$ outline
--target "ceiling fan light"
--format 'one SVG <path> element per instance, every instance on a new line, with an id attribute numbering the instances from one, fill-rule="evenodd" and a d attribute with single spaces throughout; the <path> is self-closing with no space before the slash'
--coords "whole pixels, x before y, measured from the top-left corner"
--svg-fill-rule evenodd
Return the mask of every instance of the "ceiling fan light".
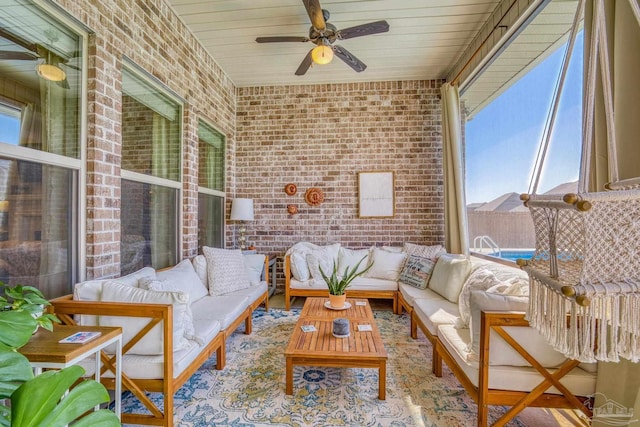
<path id="1" fill-rule="evenodd" d="M 319 45 L 312 50 L 312 60 L 316 63 L 322 65 L 329 64 L 332 60 L 334 55 L 333 51 L 331 47 L 326 45 Z"/>
<path id="2" fill-rule="evenodd" d="M 50 81 L 57 82 L 62 81 L 66 79 L 66 73 L 62 69 L 57 66 L 51 64 L 44 63 L 36 65 L 36 69 L 37 73 L 40 77 Z"/>

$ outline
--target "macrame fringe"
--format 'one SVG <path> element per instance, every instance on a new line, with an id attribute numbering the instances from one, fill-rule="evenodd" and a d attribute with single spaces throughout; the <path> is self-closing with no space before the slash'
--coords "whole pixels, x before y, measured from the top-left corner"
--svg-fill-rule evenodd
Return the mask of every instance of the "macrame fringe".
<path id="1" fill-rule="evenodd" d="M 529 310 L 526 316 L 532 327 L 536 328 L 554 349 L 573 359 L 590 363 L 597 361 L 616 362 L 622 357 L 635 363 L 640 361 L 640 293 L 596 293 L 588 294 L 591 304 L 584 308 L 534 277 L 530 275 L 530 287 Z"/>

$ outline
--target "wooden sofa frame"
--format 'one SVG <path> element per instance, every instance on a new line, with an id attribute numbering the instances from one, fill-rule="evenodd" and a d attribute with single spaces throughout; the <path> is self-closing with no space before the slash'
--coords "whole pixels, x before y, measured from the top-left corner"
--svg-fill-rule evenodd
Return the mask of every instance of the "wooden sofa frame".
<path id="1" fill-rule="evenodd" d="M 438 360 L 434 360 L 434 374 L 439 377 L 442 375 L 442 360 L 445 362 L 478 406 L 477 426 L 486 427 L 488 422 L 488 405 L 510 406 L 511 408 L 496 421 L 492 426 L 503 426 L 511 420 L 526 407 L 565 408 L 578 409 L 588 417 L 592 417 L 592 412 L 585 404 L 590 398 L 573 395 L 559 380 L 580 364 L 578 360 L 568 359 L 552 374 L 545 368 L 505 331 L 504 327 L 529 327 L 529 323 L 524 317 L 524 313 L 504 312 L 481 312 L 481 325 L 478 387 L 474 386 L 463 370 L 457 364 L 455 359 L 437 337 L 428 337 L 434 346 L 434 353 L 438 353 Z M 488 389 L 490 369 L 489 365 L 490 333 L 493 329 L 496 333 L 536 369 L 545 378 L 541 383 L 528 392 L 506 390 Z M 551 386 L 553 386 L 563 394 L 544 393 Z M 420 321 L 421 330 L 426 331 Z"/>
<path id="2" fill-rule="evenodd" d="M 291 298 L 296 296 L 309 297 L 326 297 L 328 294 L 328 290 L 320 289 L 293 289 L 290 287 L 291 275 L 291 266 L 290 255 L 286 255 L 285 260 L 285 309 L 288 311 L 291 307 Z M 397 296 L 399 292 L 395 291 L 381 290 L 358 290 L 348 289 L 348 297 L 353 298 L 380 299 L 391 299 L 393 303 L 393 312 L 398 314 L 398 298 Z"/>
<path id="3" fill-rule="evenodd" d="M 67 295 L 50 301 L 52 311 L 65 325 L 77 325 L 73 315 L 94 315 L 148 318 L 150 322 L 128 342 L 123 342 L 122 355 L 126 355 L 130 349 L 158 324 L 162 321 L 163 347 L 163 379 L 139 379 L 126 375 L 122 370 L 122 389 L 130 391 L 152 414 L 123 413 L 121 423 L 126 424 L 155 425 L 173 427 L 174 410 L 173 399 L 175 392 L 216 352 L 216 370 L 222 370 L 226 364 L 225 341 L 244 321 L 246 335 L 252 334 L 252 312 L 264 302 L 266 311 L 268 311 L 268 290 L 245 310 L 225 329 L 220 331 L 210 342 L 203 346 L 197 357 L 175 379 L 173 375 L 173 308 L 171 304 L 150 304 L 85 301 L 73 300 L 73 295 Z M 109 371 L 115 375 L 115 357 L 102 351 L 100 355 L 102 362 L 102 374 Z M 145 392 L 159 392 L 163 394 L 164 412 L 148 398 Z M 115 382 L 113 378 L 106 378 L 101 374 L 101 381 L 107 389 L 115 390 Z M 268 257 L 265 257 L 265 279 L 268 284 Z"/>

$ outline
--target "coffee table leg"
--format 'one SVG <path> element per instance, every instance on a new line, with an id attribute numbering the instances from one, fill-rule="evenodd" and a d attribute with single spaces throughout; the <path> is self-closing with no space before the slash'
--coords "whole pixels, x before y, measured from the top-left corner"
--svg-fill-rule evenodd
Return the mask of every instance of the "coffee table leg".
<path id="1" fill-rule="evenodd" d="M 288 357 L 286 359 L 286 371 L 285 390 L 285 394 L 290 395 L 294 394 L 293 393 L 293 366 L 292 359 Z"/>
<path id="2" fill-rule="evenodd" d="M 386 361 L 382 361 L 380 365 L 379 370 L 379 400 L 385 400 L 386 398 Z"/>

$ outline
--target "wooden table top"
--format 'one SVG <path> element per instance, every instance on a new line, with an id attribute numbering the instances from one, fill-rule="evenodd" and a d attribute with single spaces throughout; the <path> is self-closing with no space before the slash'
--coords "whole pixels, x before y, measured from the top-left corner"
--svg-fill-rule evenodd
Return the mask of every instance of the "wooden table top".
<path id="1" fill-rule="evenodd" d="M 31 362 L 66 363 L 86 353 L 92 349 L 122 333 L 122 328 L 116 327 L 82 326 L 60 325 L 55 324 L 52 332 L 45 329 L 40 328 L 31 338 L 27 344 L 18 350 L 22 354 Z M 67 337 L 77 332 L 83 332 L 90 331 L 101 332 L 100 336 L 82 344 L 59 343 L 58 341 Z"/>
<path id="2" fill-rule="evenodd" d="M 285 356 L 297 356 L 326 358 L 328 357 L 379 360 L 388 358 L 369 303 L 366 299 L 346 299 L 351 305 L 350 309 L 340 310 L 327 309 L 324 304 L 329 298 L 316 298 L 308 297 L 285 352 Z M 347 318 L 350 322 L 350 335 L 346 338 L 335 338 L 331 332 L 334 318 Z M 302 325 L 312 325 L 317 329 L 313 332 L 302 332 Z M 358 325 L 371 325 L 371 331 L 358 331 Z M 356 305 L 357 301 L 365 302 L 365 305 Z"/>

